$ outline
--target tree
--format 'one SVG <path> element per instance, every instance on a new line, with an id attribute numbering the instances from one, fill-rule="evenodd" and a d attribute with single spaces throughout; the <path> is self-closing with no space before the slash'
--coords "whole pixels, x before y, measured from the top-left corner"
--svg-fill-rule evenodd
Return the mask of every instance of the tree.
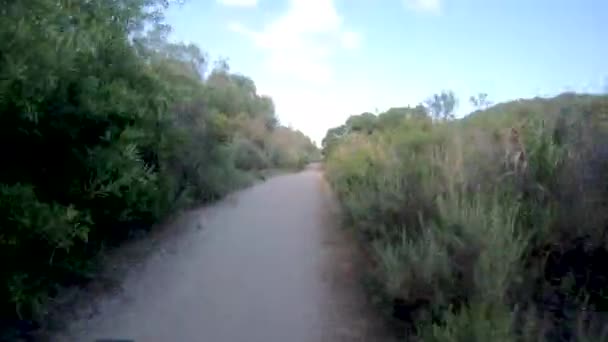
<path id="1" fill-rule="evenodd" d="M 415 107 L 393 107 L 385 112 L 378 115 L 377 123 L 376 125 L 377 129 L 384 130 L 396 127 L 405 119 L 418 119 L 423 118 L 427 116 L 427 112 L 423 105 L 419 105 Z"/>
<path id="2" fill-rule="evenodd" d="M 346 125 L 342 125 L 337 127 L 332 128 L 327 131 L 326 135 L 322 141 L 323 155 L 327 155 L 333 148 L 342 138 L 350 133 L 350 127 Z"/>
<path id="3" fill-rule="evenodd" d="M 486 109 L 493 104 L 492 103 L 492 102 L 487 99 L 488 95 L 487 93 L 480 93 L 476 96 L 472 96 L 469 98 L 469 102 L 478 110 L 482 110 Z"/>
<path id="4" fill-rule="evenodd" d="M 352 131 L 364 132 L 370 134 L 374 130 L 377 120 L 377 116 L 371 113 L 367 112 L 359 115 L 353 115 L 348 118 L 345 125 L 349 126 Z"/>
<path id="5" fill-rule="evenodd" d="M 457 104 L 457 100 L 455 95 L 453 91 L 443 91 L 439 94 L 435 94 L 426 100 L 424 104 L 428 112 L 429 112 L 433 119 L 438 120 L 449 120 L 454 119 L 454 112 Z"/>

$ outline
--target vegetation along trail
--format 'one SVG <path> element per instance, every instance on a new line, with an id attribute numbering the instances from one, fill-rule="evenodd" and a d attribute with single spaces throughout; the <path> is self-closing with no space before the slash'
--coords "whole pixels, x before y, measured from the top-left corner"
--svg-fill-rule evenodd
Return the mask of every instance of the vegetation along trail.
<path id="1" fill-rule="evenodd" d="M 140 341 L 360 341 L 384 339 L 377 334 L 379 326 L 369 315 L 355 275 L 352 246 L 342 233 L 334 229 L 331 199 L 319 168 L 313 165 L 300 173 L 275 177 L 266 182 L 236 194 L 215 206 L 192 213 L 186 223 L 188 227 L 177 239 L 147 258 L 140 270 L 129 273 L 119 291 L 98 303 L 97 315 L 76 320 L 58 340 L 132 339 Z"/>

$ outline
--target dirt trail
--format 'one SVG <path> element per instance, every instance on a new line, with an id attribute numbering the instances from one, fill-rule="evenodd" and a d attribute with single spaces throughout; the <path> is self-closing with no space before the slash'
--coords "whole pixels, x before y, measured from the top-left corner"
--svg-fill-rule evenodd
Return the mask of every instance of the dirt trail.
<path id="1" fill-rule="evenodd" d="M 73 320 L 64 332 L 52 339 L 66 341 L 94 341 L 98 339 L 128 339 L 139 341 L 265 342 L 360 341 L 384 341 L 381 326 L 370 312 L 357 278 L 356 254 L 346 235 L 336 227 L 333 201 L 317 165 L 297 174 L 279 176 L 232 196 L 219 204 L 189 213 L 176 222 L 177 236 L 155 246 L 153 251 L 139 265 L 128 272 L 117 290 L 103 296 L 94 303 L 95 314 Z"/>

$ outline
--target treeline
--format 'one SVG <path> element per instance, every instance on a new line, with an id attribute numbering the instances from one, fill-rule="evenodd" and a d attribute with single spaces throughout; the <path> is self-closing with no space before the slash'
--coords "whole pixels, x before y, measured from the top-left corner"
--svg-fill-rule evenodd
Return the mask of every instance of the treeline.
<path id="1" fill-rule="evenodd" d="M 416 108 L 394 108 L 377 116 L 368 113 L 350 117 L 343 126 L 329 130 L 324 142 L 327 176 L 342 204 L 346 226 L 355 230 L 371 258 L 368 283 L 372 296 L 408 341 L 607 341 L 608 273 L 605 264 L 608 257 L 608 96 L 564 94 L 551 99 L 536 98 L 499 104 L 491 107 L 486 94 L 470 99 L 479 109 L 462 119 L 454 119 L 455 95 L 445 91 Z"/>
<path id="2" fill-rule="evenodd" d="M 135 230 L 144 230 L 180 208 L 215 199 L 250 182 L 260 170 L 275 168 L 300 168 L 318 152 L 314 144 L 300 132 L 279 125 L 271 98 L 259 95 L 252 79 L 230 72 L 226 63 L 221 61 L 210 67 L 208 57 L 196 46 L 167 41 L 169 29 L 161 21 L 166 2 L 153 0 L 73 1 L 34 0 L 30 1 L 0 1 L 0 145 L 3 151 L 0 175 L 0 330 L 17 321 L 34 321 L 41 318 L 48 298 L 60 288 L 88 279 L 94 274 L 94 257 L 102 250 L 128 237 Z"/>

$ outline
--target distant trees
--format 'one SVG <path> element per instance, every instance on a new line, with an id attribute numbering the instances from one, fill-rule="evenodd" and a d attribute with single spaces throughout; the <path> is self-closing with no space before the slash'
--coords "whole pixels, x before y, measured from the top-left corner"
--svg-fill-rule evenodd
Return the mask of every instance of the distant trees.
<path id="1" fill-rule="evenodd" d="M 402 124 L 405 119 L 425 120 L 429 118 L 428 110 L 424 105 L 420 104 L 414 107 L 393 107 L 377 115 L 367 112 L 357 115 L 352 115 L 346 120 L 345 124 L 328 130 L 325 137 L 322 141 L 323 153 L 327 154 L 339 143 L 341 139 L 352 133 L 356 133 L 368 135 L 397 128 Z"/>
<path id="2" fill-rule="evenodd" d="M 453 91 L 442 91 L 441 93 L 433 95 L 427 99 L 424 103 L 427 110 L 433 119 L 438 120 L 449 120 L 454 119 L 454 114 L 456 107 L 457 103 L 457 99 Z"/>
<path id="3" fill-rule="evenodd" d="M 322 141 L 323 154 L 326 154 L 333 149 L 341 139 L 349 133 L 350 133 L 350 128 L 345 125 L 342 125 L 337 127 L 329 129 L 326 134 Z"/>
<path id="4" fill-rule="evenodd" d="M 377 119 L 376 115 L 371 113 L 367 112 L 359 115 L 354 115 L 349 117 L 346 121 L 346 125 L 349 126 L 352 131 L 358 132 L 362 132 L 371 133 L 375 128 Z"/>
<path id="5" fill-rule="evenodd" d="M 488 100 L 488 94 L 486 93 L 479 93 L 478 95 L 474 96 L 470 96 L 469 101 L 477 110 L 482 110 L 486 109 L 493 104 L 492 103 L 492 102 Z"/>
<path id="6" fill-rule="evenodd" d="M 378 115 L 377 123 L 376 125 L 379 130 L 384 130 L 396 127 L 401 124 L 402 121 L 407 118 L 426 118 L 428 115 L 426 108 L 422 105 L 418 105 L 415 107 L 393 107 L 389 109 L 385 112 Z"/>

